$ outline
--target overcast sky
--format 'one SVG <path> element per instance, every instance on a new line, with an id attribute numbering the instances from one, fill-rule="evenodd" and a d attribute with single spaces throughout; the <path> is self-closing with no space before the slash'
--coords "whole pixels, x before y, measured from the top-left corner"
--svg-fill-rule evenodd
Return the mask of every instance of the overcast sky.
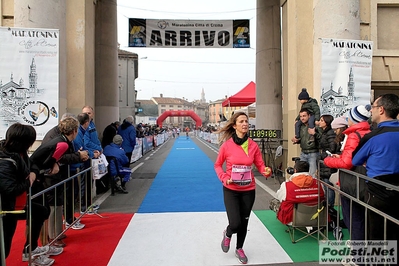
<path id="1" fill-rule="evenodd" d="M 251 81 L 255 81 L 255 58 L 256 12 L 256 0 L 203 0 L 199 1 L 185 0 L 148 0 L 142 1 L 118 0 L 118 41 L 122 50 L 137 53 L 139 58 L 139 77 L 136 81 L 136 89 L 138 93 L 137 99 L 149 99 L 153 97 L 158 97 L 161 93 L 166 97 L 184 98 L 191 101 L 200 99 L 203 87 L 207 102 L 217 100 L 235 94 Z M 128 35 L 129 31 L 128 18 L 163 19 L 188 20 L 225 20 L 250 19 L 251 48 L 236 49 L 232 48 L 128 48 Z"/>

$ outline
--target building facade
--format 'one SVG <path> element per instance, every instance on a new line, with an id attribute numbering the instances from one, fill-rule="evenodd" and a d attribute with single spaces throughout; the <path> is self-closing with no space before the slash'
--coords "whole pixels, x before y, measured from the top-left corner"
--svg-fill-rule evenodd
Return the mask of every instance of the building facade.
<path id="1" fill-rule="evenodd" d="M 138 112 L 139 105 L 136 102 L 136 98 L 137 92 L 135 88 L 135 80 L 138 76 L 138 56 L 137 54 L 122 50 L 118 49 L 118 78 L 119 86 L 118 84 L 119 93 L 119 121 L 121 121 L 128 116 L 135 116 L 136 112 Z"/>

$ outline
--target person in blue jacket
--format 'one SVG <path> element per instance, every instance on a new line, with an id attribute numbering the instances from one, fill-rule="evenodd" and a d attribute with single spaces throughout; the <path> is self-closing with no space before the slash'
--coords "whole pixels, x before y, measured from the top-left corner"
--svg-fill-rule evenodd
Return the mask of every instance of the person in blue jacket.
<path id="1" fill-rule="evenodd" d="M 101 142 L 100 142 L 96 128 L 96 127 L 93 121 L 94 117 L 94 109 L 90 106 L 84 106 L 82 109 L 82 113 L 84 113 L 88 114 L 90 118 L 90 122 L 85 134 L 84 135 L 84 141 L 89 153 L 93 153 L 97 151 L 101 154 L 102 150 Z"/>
<path id="2" fill-rule="evenodd" d="M 128 157 L 128 163 L 123 165 L 123 166 L 127 167 L 129 166 L 131 161 L 132 153 L 136 144 L 136 129 L 134 125 L 133 126 L 134 120 L 133 116 L 129 116 L 124 119 L 124 120 L 122 124 L 118 129 L 118 134 L 122 137 L 123 141 L 122 143 L 122 147 L 125 152 L 127 157 Z"/>
<path id="3" fill-rule="evenodd" d="M 103 154 L 108 157 L 114 157 L 117 162 L 110 160 L 109 163 L 109 171 L 111 176 L 118 176 L 121 180 L 121 185 L 116 188 L 123 193 L 127 193 L 125 185 L 130 179 L 131 173 L 131 169 L 123 166 L 129 163 L 128 157 L 126 156 L 125 152 L 121 146 L 123 142 L 123 138 L 119 135 L 114 135 L 113 142 L 105 147 Z"/>
<path id="4" fill-rule="evenodd" d="M 376 99 L 371 107 L 371 121 L 378 126 L 363 137 L 355 151 L 353 153 L 352 164 L 358 166 L 366 164 L 367 176 L 395 186 L 399 186 L 399 123 L 398 119 L 399 109 L 399 97 L 394 94 L 385 94 L 380 96 Z M 367 203 L 373 207 L 387 214 L 396 219 L 399 219 L 399 209 L 395 206 L 399 200 L 399 192 L 385 187 L 373 182 L 367 181 Z M 399 240 L 399 225 L 388 220 L 373 211 L 367 210 L 367 234 L 368 240 L 384 240 L 386 235 L 386 240 Z M 384 225 L 386 221 L 386 229 Z"/>

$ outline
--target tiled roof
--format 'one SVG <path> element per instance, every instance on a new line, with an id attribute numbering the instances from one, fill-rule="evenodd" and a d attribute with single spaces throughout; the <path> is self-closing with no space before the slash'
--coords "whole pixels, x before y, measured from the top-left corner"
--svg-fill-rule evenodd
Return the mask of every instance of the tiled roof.
<path id="1" fill-rule="evenodd" d="M 138 54 L 123 50 L 119 49 L 118 50 L 118 56 L 125 56 L 129 57 L 138 58 Z"/>
<path id="2" fill-rule="evenodd" d="M 137 99 L 136 102 L 140 102 L 141 105 L 157 105 L 153 102 L 155 101 L 149 100 L 143 100 Z"/>
<path id="3" fill-rule="evenodd" d="M 191 103 L 185 100 L 179 98 L 165 97 L 152 97 L 151 99 L 157 104 L 170 104 L 177 105 L 175 104 L 187 105 L 191 105 Z"/>

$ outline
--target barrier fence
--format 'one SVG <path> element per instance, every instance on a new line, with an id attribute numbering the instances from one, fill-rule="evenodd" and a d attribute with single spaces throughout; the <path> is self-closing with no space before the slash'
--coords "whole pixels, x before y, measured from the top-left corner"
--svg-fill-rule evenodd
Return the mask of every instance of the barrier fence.
<path id="1" fill-rule="evenodd" d="M 32 219 L 32 211 L 31 207 L 33 202 L 41 203 L 49 208 L 54 209 L 49 215 L 68 217 L 67 216 L 65 205 L 66 205 L 68 200 L 72 205 L 71 210 L 72 210 L 71 217 L 75 217 L 76 212 L 79 214 L 73 222 L 67 226 L 64 222 L 65 226 L 60 233 L 50 240 L 48 237 L 48 225 L 49 221 L 45 222 L 42 228 L 40 239 L 41 245 L 52 244 L 58 240 L 60 236 L 70 229 L 73 225 L 79 221 L 81 217 L 91 210 L 93 205 L 92 201 L 91 192 L 92 188 L 91 167 L 86 168 L 88 169 L 77 170 L 77 173 L 71 176 L 68 172 L 68 178 L 61 180 L 57 183 L 37 193 L 32 195 L 32 191 L 30 187 L 27 196 L 27 204 L 24 211 L 19 211 L 18 214 L 22 213 L 26 213 L 26 221 L 29 239 L 28 238 L 29 244 L 25 252 L 29 254 L 29 265 L 31 265 L 31 246 L 32 241 L 31 237 Z M 1 265 L 5 265 L 5 258 L 2 257 L 5 255 L 3 233 L 0 238 L 1 258 L 2 262 Z M 0 229 L 1 233 L 3 230 L 2 215 L 12 215 L 15 213 L 5 212 L 1 212 L 1 197 L 0 200 Z M 45 197 L 51 194 L 54 198 L 54 206 L 49 206 L 48 200 Z M 67 199 L 67 189 L 71 189 L 72 199 Z M 63 204 L 59 203 L 60 196 L 62 196 Z M 89 206 L 86 208 L 82 211 L 82 206 Z M 60 208 L 56 208 L 57 205 L 61 205 Z M 67 183 L 69 183 L 70 187 L 67 187 Z M 54 224 L 55 229 L 58 225 Z M 54 223 L 58 220 L 54 219 Z"/>

